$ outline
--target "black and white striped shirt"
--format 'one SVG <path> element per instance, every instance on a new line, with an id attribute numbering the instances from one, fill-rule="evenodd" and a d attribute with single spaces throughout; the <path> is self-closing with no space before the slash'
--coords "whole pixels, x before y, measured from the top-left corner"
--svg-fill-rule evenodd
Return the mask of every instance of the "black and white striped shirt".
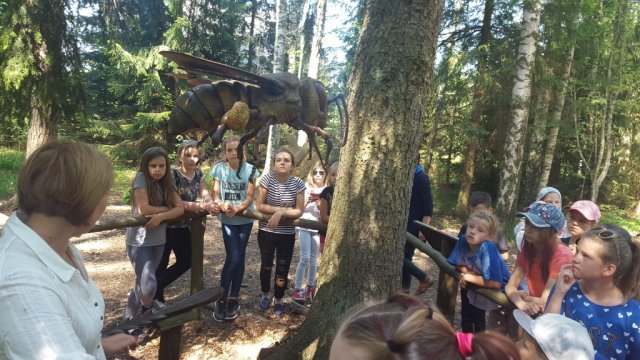
<path id="1" fill-rule="evenodd" d="M 292 208 L 296 208 L 296 198 L 298 194 L 305 191 L 306 185 L 300 178 L 294 176 L 290 176 L 285 183 L 280 183 L 277 179 L 277 175 L 274 173 L 269 173 L 264 175 L 260 181 L 259 186 L 267 190 L 267 195 L 265 200 L 265 204 L 276 207 Z M 262 230 L 282 234 L 294 234 L 296 229 L 292 226 L 279 224 L 275 229 L 271 229 L 267 228 L 267 221 L 259 221 L 259 228 Z"/>

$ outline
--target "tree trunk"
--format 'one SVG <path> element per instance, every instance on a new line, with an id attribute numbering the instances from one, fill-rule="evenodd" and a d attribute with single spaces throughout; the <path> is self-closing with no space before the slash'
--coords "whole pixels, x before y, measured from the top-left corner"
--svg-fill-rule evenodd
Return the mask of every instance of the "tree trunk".
<path id="1" fill-rule="evenodd" d="M 309 77 L 317 79 L 318 77 L 321 58 L 322 41 L 324 34 L 326 7 L 327 3 L 326 0 L 317 0 L 316 16 L 309 62 L 309 67 L 307 75 Z"/>
<path id="2" fill-rule="evenodd" d="M 303 73 L 305 57 L 306 40 L 305 33 L 306 24 L 308 20 L 309 14 L 310 4 L 310 0 L 304 0 L 302 12 L 300 20 L 298 25 L 299 47 L 298 45 L 299 54 L 298 78 L 301 79 L 303 78 Z M 296 145 L 302 149 L 299 150 L 306 153 L 306 147 L 305 145 L 308 139 L 307 134 L 303 131 L 299 129 L 297 136 Z"/>
<path id="3" fill-rule="evenodd" d="M 560 75 L 561 82 L 558 89 L 554 92 L 551 109 L 550 120 L 550 127 L 547 142 L 544 151 L 544 156 L 541 165 L 537 188 L 540 189 L 548 185 L 549 176 L 553 162 L 555 150 L 557 143 L 558 134 L 566 97 L 566 91 L 569 79 L 570 79 L 574 53 L 575 49 L 575 42 L 573 42 L 566 55 Z M 576 18 L 576 22 L 579 16 L 579 14 Z"/>
<path id="4" fill-rule="evenodd" d="M 426 0 L 403 2 L 375 1 L 367 1 L 363 26 L 349 86 L 352 92 L 349 102 L 350 123 L 349 138 L 342 153 L 350 155 L 341 159 L 324 256 L 328 260 L 320 269 L 318 294 L 306 320 L 293 339 L 278 349 L 269 359 L 326 359 L 340 319 L 347 310 L 364 300 L 381 299 L 397 291 L 399 286 L 412 177 L 420 142 L 429 94 L 432 89 L 432 72 L 443 0 Z"/>
<path id="5" fill-rule="evenodd" d="M 538 190 L 537 186 L 544 148 L 548 122 L 548 116 L 552 90 L 550 84 L 551 79 L 553 79 L 553 71 L 548 64 L 553 63 L 552 58 L 552 51 L 548 51 L 549 56 L 542 59 L 540 66 L 541 70 L 538 79 L 536 79 L 534 88 L 536 92 L 532 96 L 534 105 L 532 108 L 534 112 L 531 122 L 531 127 L 527 133 L 527 140 L 525 144 L 524 156 L 523 175 L 521 176 L 522 190 L 519 195 L 519 200 L 517 204 L 518 209 L 530 204 L 537 194 Z"/>
<path id="6" fill-rule="evenodd" d="M 258 0 L 251 0 L 251 15 L 249 36 L 248 55 L 247 67 L 249 71 L 254 71 L 253 66 L 253 62 L 256 54 L 255 45 L 254 33 L 255 29 L 256 15 L 258 7 Z"/>
<path id="7" fill-rule="evenodd" d="M 481 35 L 478 47 L 480 54 L 475 85 L 474 96 L 472 104 L 471 118 L 469 126 L 472 130 L 463 156 L 464 160 L 461 183 L 456 206 L 458 212 L 463 213 L 469 208 L 469 198 L 474 175 L 476 155 L 479 148 L 479 137 L 477 129 L 481 127 L 483 122 L 482 120 L 485 104 L 485 92 L 486 82 L 482 80 L 488 71 L 488 58 L 489 44 L 491 37 L 491 21 L 494 7 L 493 0 L 486 0 L 484 9 L 483 24 L 481 30 Z"/>
<path id="8" fill-rule="evenodd" d="M 286 66 L 285 61 L 286 55 L 286 46 L 285 46 L 287 23 L 286 25 L 287 14 L 286 16 L 287 0 L 278 0 L 276 4 L 276 31 L 274 49 L 274 72 L 286 72 Z M 269 128 L 269 134 L 267 146 L 267 152 L 265 162 L 264 173 L 269 173 L 273 161 L 273 157 L 280 145 L 280 134 L 281 132 L 280 125 L 271 125 Z"/>
<path id="9" fill-rule="evenodd" d="M 38 147 L 47 142 L 57 138 L 57 117 L 54 113 L 52 106 L 44 101 L 34 94 L 31 98 L 31 112 L 26 147 L 26 158 L 38 148 Z"/>
<path id="10" fill-rule="evenodd" d="M 517 71 L 512 92 L 511 117 L 504 148 L 504 157 L 500 175 L 499 192 L 496 210 L 500 217 L 504 218 L 511 216 L 514 212 L 519 189 L 519 177 L 522 163 L 523 151 L 523 145 L 526 134 L 528 117 L 529 102 L 531 93 L 531 74 L 535 57 L 537 35 L 539 30 L 541 7 L 541 0 L 525 1 L 523 16 L 523 23 L 517 61 Z"/>

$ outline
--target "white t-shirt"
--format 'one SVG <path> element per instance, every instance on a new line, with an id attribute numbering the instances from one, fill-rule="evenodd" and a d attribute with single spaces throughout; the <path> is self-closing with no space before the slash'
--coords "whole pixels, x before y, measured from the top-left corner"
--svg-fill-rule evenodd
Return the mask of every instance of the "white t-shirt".
<path id="1" fill-rule="evenodd" d="M 95 284 L 88 276 L 80 252 L 70 243 L 68 249 L 79 270 L 68 264 L 36 233 L 26 225 L 15 212 L 9 219 L 0 238 L 0 310 L 0 359 L 106 359 L 101 344 L 101 331 L 103 326 L 104 302 L 101 294 Z"/>

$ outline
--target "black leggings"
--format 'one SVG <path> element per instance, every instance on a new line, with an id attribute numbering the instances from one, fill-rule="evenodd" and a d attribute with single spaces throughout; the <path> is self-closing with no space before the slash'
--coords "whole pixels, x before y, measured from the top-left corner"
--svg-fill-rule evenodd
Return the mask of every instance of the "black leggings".
<path id="1" fill-rule="evenodd" d="M 164 248 L 164 252 L 156 273 L 157 282 L 156 299 L 164 302 L 164 288 L 170 284 L 191 268 L 192 255 L 191 236 L 190 230 L 187 226 L 183 228 L 167 228 L 167 240 Z M 176 260 L 174 264 L 167 268 L 169 261 L 171 251 L 174 252 Z"/>
<path id="2" fill-rule="evenodd" d="M 288 283 L 288 276 L 294 248 L 295 234 L 277 234 L 260 229 L 258 233 L 258 243 L 261 256 L 260 279 L 262 292 L 267 294 L 271 289 L 271 274 L 274 263 L 274 255 L 275 253 L 276 265 L 274 284 L 274 295 L 277 300 L 283 297 Z M 281 280 L 282 285 L 277 284 Z"/>

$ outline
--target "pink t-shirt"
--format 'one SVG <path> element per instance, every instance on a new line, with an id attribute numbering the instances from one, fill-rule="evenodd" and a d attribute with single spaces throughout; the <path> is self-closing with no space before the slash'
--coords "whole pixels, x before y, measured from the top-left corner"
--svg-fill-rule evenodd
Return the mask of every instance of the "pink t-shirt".
<path id="1" fill-rule="evenodd" d="M 529 294 L 535 297 L 540 297 L 542 294 L 546 285 L 546 281 L 543 281 L 541 269 L 541 258 L 539 257 L 535 258 L 531 267 L 528 266 L 528 262 L 524 255 L 524 252 L 520 252 L 517 259 L 516 266 L 523 267 L 529 289 Z M 549 271 L 549 279 L 556 279 L 561 266 L 572 262 L 572 251 L 567 247 L 559 244 L 556 248 L 550 260 Z"/>

